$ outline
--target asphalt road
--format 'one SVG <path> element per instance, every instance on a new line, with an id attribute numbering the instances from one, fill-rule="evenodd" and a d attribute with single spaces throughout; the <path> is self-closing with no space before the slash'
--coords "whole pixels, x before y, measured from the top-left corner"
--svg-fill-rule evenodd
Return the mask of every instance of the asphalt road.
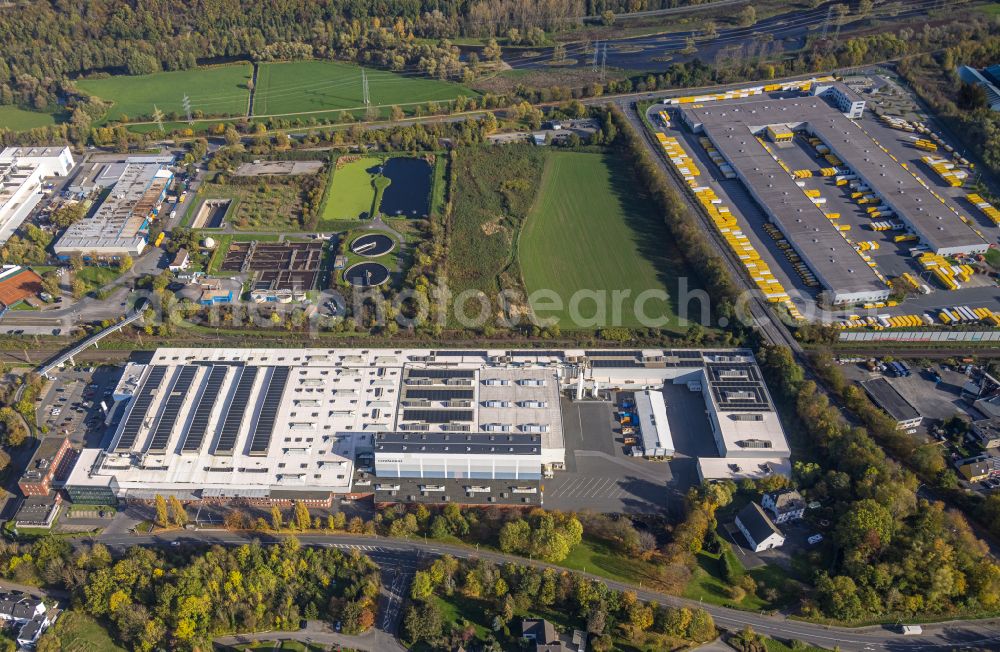
<path id="1" fill-rule="evenodd" d="M 790 638 L 829 648 L 838 646 L 843 650 L 903 650 L 908 651 L 954 649 L 961 646 L 978 646 L 990 649 L 1000 649 L 1000 619 L 951 622 L 923 625 L 923 634 L 914 636 L 903 636 L 893 629 L 881 626 L 855 628 L 833 627 L 793 620 L 784 615 L 746 612 L 702 603 L 615 581 L 584 572 L 585 576 L 601 582 L 614 589 L 634 591 L 640 599 L 675 606 L 700 607 L 712 615 L 717 625 L 725 629 L 738 630 L 749 624 L 760 633 L 784 639 Z M 421 556 L 450 554 L 459 558 L 479 558 L 499 563 L 511 562 L 541 568 L 549 567 L 564 571 L 560 566 L 500 553 L 441 543 L 343 535 L 303 534 L 298 537 L 303 544 L 356 550 L 372 556 L 374 560 L 392 560 L 398 567 L 413 568 L 419 566 Z M 101 536 L 96 539 L 109 547 L 122 548 L 133 545 L 168 546 L 175 540 L 196 545 L 206 544 L 239 545 L 258 539 L 265 543 L 273 543 L 281 537 L 252 532 L 206 531 L 172 531 L 161 535 L 130 536 L 126 535 Z M 375 624 L 381 629 L 384 621 L 380 617 Z M 390 585 L 389 589 L 402 593 Z"/>

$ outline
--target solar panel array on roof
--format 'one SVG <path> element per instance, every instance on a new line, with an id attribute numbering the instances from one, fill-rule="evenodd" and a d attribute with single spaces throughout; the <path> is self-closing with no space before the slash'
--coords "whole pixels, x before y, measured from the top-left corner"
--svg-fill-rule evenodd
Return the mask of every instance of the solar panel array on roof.
<path id="1" fill-rule="evenodd" d="M 470 369 L 409 369 L 407 376 L 411 378 L 428 378 L 437 379 L 460 378 L 470 378 L 474 377 L 474 370 Z"/>
<path id="2" fill-rule="evenodd" d="M 273 433 L 276 417 L 283 393 L 285 389 L 290 371 L 288 367 L 275 367 L 272 372 L 267 389 L 264 395 L 263 403 L 253 432 L 250 449 L 250 455 L 265 455 L 269 447 L 271 437 Z"/>
<path id="3" fill-rule="evenodd" d="M 149 408 L 152 403 L 155 391 L 159 388 L 168 367 L 162 366 L 153 366 L 139 391 L 135 396 L 133 403 L 125 422 L 120 439 L 115 449 L 116 453 L 130 450 L 134 444 Z"/>
<path id="4" fill-rule="evenodd" d="M 685 359 L 674 361 L 668 361 L 663 364 L 667 367 L 684 368 L 699 368 L 703 366 L 703 362 L 701 360 Z"/>
<path id="5" fill-rule="evenodd" d="M 507 351 L 505 355 L 512 357 L 553 357 L 560 358 L 564 357 L 565 353 L 564 351 L 549 350 L 532 350 L 528 351 Z"/>
<path id="6" fill-rule="evenodd" d="M 219 391 L 227 373 L 227 365 L 214 365 L 211 369 L 209 376 L 186 433 L 183 436 L 182 451 L 191 452 L 200 450 L 209 422 L 209 418 L 219 395 Z"/>
<path id="7" fill-rule="evenodd" d="M 610 351 L 604 350 L 590 350 L 585 352 L 586 357 L 614 357 L 618 358 L 639 357 L 639 351 L 631 350 L 623 350 L 619 351 L 615 350 Z"/>
<path id="8" fill-rule="evenodd" d="M 425 399 L 435 401 L 446 401 L 456 399 L 466 399 L 470 400 L 474 398 L 474 390 L 470 389 L 407 389 L 405 393 L 405 398 L 412 399 Z"/>
<path id="9" fill-rule="evenodd" d="M 433 355 L 437 357 L 486 357 L 488 352 L 484 351 L 468 350 L 470 351 L 434 351 Z"/>
<path id="10" fill-rule="evenodd" d="M 183 366 L 180 370 L 171 386 L 170 392 L 154 429 L 152 439 L 147 452 L 152 453 L 162 453 L 166 451 L 170 436 L 175 426 L 179 413 L 198 368 L 193 366 Z"/>
<path id="11" fill-rule="evenodd" d="M 677 351 L 673 351 L 667 352 L 671 355 L 684 359 L 693 359 L 702 360 L 702 353 L 699 351 L 695 351 L 679 350 Z"/>
<path id="12" fill-rule="evenodd" d="M 590 365 L 595 368 L 635 367 L 639 367 L 643 366 L 641 362 L 633 359 L 596 359 L 590 361 Z"/>
<path id="13" fill-rule="evenodd" d="M 258 367 L 243 367 L 232 400 L 229 405 L 222 425 L 218 441 L 215 447 L 214 454 L 232 454 L 243 418 L 248 406 L 248 400 L 258 372 Z"/>
<path id="14" fill-rule="evenodd" d="M 713 396 L 721 411 L 740 411 L 751 410 L 758 411 L 771 409 L 757 365 L 746 363 L 710 363 L 705 366 Z"/>
<path id="15" fill-rule="evenodd" d="M 449 423 L 454 421 L 471 422 L 473 419 L 473 410 L 445 410 L 423 409 L 404 409 L 402 419 L 405 421 L 419 421 L 427 423 Z"/>

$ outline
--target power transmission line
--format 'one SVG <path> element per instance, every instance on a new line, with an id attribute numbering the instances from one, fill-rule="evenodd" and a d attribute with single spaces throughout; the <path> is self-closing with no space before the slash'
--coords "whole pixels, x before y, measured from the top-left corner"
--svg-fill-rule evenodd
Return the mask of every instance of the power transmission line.
<path id="1" fill-rule="evenodd" d="M 187 120 L 189 124 L 193 123 L 192 115 L 190 98 L 185 94 L 182 100 L 182 106 L 186 112 Z"/>
<path id="2" fill-rule="evenodd" d="M 153 118 L 159 129 L 160 133 L 166 133 L 163 125 L 163 115 L 162 111 L 158 109 L 157 105 L 154 104 Z"/>
<path id="3" fill-rule="evenodd" d="M 370 105 L 370 99 L 369 84 L 365 68 L 362 68 L 362 101 L 365 106 Z"/>
<path id="4" fill-rule="evenodd" d="M 606 43 L 602 43 L 601 52 L 600 59 L 601 57 L 600 66 L 600 80 L 602 84 L 604 83 L 606 74 Z"/>

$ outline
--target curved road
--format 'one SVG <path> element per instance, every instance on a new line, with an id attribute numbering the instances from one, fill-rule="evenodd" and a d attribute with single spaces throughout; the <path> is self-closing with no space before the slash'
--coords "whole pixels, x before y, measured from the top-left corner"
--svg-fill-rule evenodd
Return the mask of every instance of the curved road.
<path id="1" fill-rule="evenodd" d="M 699 607 L 710 613 L 720 627 L 736 631 L 747 625 L 766 635 L 783 639 L 796 639 L 827 648 L 837 646 L 845 650 L 880 650 L 905 651 L 954 649 L 961 646 L 978 646 L 990 649 L 1000 649 L 1000 619 L 960 621 L 924 625 L 920 636 L 903 636 L 892 629 L 882 626 L 854 628 L 828 626 L 794 620 L 784 615 L 747 612 L 698 602 L 583 572 L 582 575 L 601 582 L 614 589 L 634 591 L 640 599 L 675 606 Z M 443 543 L 348 535 L 302 534 L 297 536 L 303 544 L 358 550 L 377 559 L 388 556 L 397 559 L 409 555 L 414 562 L 421 555 L 437 555 L 450 554 L 459 558 L 479 558 L 499 563 L 511 562 L 541 568 L 568 570 L 560 566 L 496 552 Z M 275 543 L 281 537 L 253 532 L 239 532 L 202 530 L 169 532 L 159 535 L 110 535 L 98 537 L 98 541 L 110 547 L 122 548 L 134 545 L 167 546 L 176 541 L 198 544 L 240 545 L 256 539 L 264 543 Z M 362 646 L 366 641 L 356 640 Z"/>

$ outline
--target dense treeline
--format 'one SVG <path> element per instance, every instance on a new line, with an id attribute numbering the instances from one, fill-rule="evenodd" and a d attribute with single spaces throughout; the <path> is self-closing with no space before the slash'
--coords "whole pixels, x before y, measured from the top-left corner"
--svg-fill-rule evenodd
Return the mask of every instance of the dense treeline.
<path id="1" fill-rule="evenodd" d="M 876 429 L 849 425 L 814 382 L 805 380 L 802 368 L 785 347 L 763 347 L 758 354 L 768 382 L 780 399 L 794 411 L 791 428 L 800 433 L 816 462 L 796 465 L 798 484 L 823 505 L 823 511 L 833 520 L 834 540 L 840 553 L 831 568 L 818 571 L 814 579 L 815 594 L 803 600 L 801 611 L 806 615 L 820 615 L 843 620 L 991 612 L 1000 605 L 1000 568 L 988 555 L 987 546 L 975 536 L 961 513 L 917 495 L 918 478 L 889 458 L 872 436 L 885 433 L 871 414 L 861 411 L 862 419 L 871 420 Z M 861 408 L 860 398 L 853 397 L 853 388 L 845 388 L 842 393 L 848 407 Z M 885 444 L 893 450 L 901 444 L 887 437 Z"/>
<path id="2" fill-rule="evenodd" d="M 518 510 L 488 509 L 464 509 L 454 504 L 448 504 L 443 509 L 433 511 L 424 505 L 404 505 L 400 504 L 380 511 L 376 519 L 380 531 L 388 536 L 403 537 L 424 535 L 439 540 L 457 537 L 466 542 L 473 541 L 497 547 L 503 552 L 555 562 L 563 561 L 569 554 L 571 549 L 582 541 L 583 526 L 575 514 L 552 511 L 537 508 L 523 515 Z"/>
<path id="3" fill-rule="evenodd" d="M 647 192 L 657 209 L 661 212 L 678 248 L 683 254 L 689 268 L 698 274 L 703 285 L 714 300 L 713 305 L 716 314 L 728 315 L 738 294 L 738 290 L 719 257 L 712 248 L 695 216 L 691 215 L 649 150 L 642 140 L 642 136 L 634 129 L 620 109 L 612 106 L 609 120 L 616 128 L 617 134 L 613 141 L 613 146 L 617 151 L 620 160 L 629 162 L 641 187 Z"/>
<path id="4" fill-rule="evenodd" d="M 334 549 L 301 547 L 295 537 L 284 538 L 280 544 L 266 547 L 257 542 L 230 548 L 217 546 L 192 554 L 168 555 L 152 549 L 134 547 L 118 560 L 102 544 L 72 549 L 67 540 L 49 536 L 31 544 L 0 542 L 0 573 L 16 582 L 62 588 L 72 592 L 74 606 L 110 625 L 116 639 L 128 649 L 146 652 L 156 649 L 190 650 L 211 648 L 211 638 L 228 632 L 299 628 L 301 619 L 325 618 L 342 623 L 343 629 L 356 634 L 373 626 L 380 584 L 378 569 L 368 557 L 355 553 L 348 555 Z M 38 652 L 58 652 L 62 649 L 56 634 L 40 639 Z"/>
<path id="5" fill-rule="evenodd" d="M 609 589 L 604 583 L 571 573 L 512 564 L 496 565 L 486 561 L 460 560 L 445 555 L 415 574 L 410 593 L 411 603 L 404 612 L 403 635 L 407 643 L 426 642 L 435 649 L 454 649 L 460 645 L 467 645 L 475 637 L 476 625 L 490 632 L 482 643 L 486 650 L 507 649 L 519 639 L 517 616 L 554 614 L 560 624 L 569 624 L 590 633 L 589 649 L 599 652 L 612 650 L 617 637 L 644 649 L 674 649 L 682 638 L 702 643 L 717 636 L 713 618 L 701 609 L 673 608 L 640 602 L 634 592 Z M 459 623 L 445 623 L 440 604 L 461 602 L 463 614 L 475 614 L 480 617 L 466 627 Z"/>
<path id="6" fill-rule="evenodd" d="M 975 92 L 979 87 L 963 84 L 959 76 L 958 68 L 963 65 L 980 68 L 1000 62 L 1000 37 L 978 30 L 967 34 L 967 38 L 936 54 L 901 63 L 899 70 L 915 89 L 951 127 L 951 131 L 995 173 L 1000 173 L 1000 113 L 989 109 L 984 92 Z"/>

